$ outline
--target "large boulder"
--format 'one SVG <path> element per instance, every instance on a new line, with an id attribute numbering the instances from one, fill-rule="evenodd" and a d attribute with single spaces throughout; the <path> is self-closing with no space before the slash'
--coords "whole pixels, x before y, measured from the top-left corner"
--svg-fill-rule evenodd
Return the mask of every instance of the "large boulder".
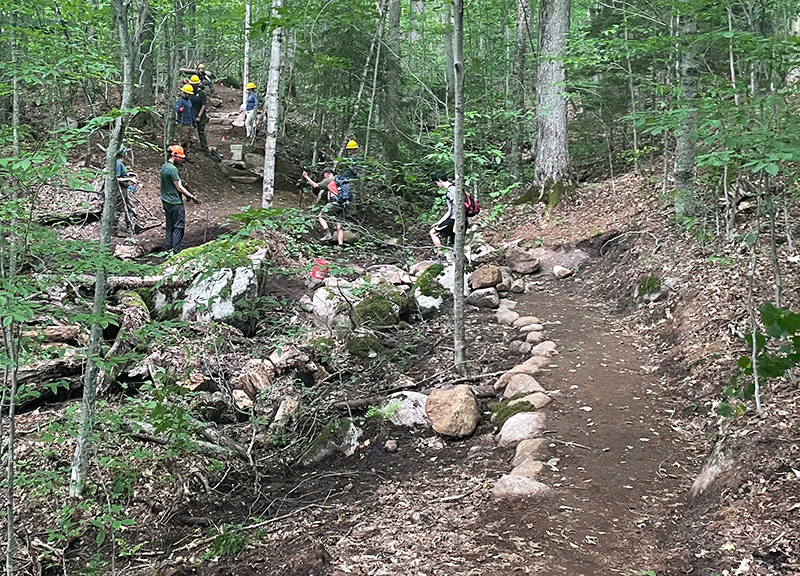
<path id="1" fill-rule="evenodd" d="M 506 264 L 513 272 L 521 274 L 532 274 L 538 272 L 541 266 L 539 258 L 529 252 L 514 245 L 507 247 L 506 254 Z"/>
<path id="2" fill-rule="evenodd" d="M 449 389 L 437 389 L 432 391 L 426 402 L 426 413 L 435 431 L 440 434 L 452 437 L 465 437 L 471 435 L 476 429 L 480 420 L 480 412 L 477 401 L 469 386 L 465 385 L 459 385 Z"/>

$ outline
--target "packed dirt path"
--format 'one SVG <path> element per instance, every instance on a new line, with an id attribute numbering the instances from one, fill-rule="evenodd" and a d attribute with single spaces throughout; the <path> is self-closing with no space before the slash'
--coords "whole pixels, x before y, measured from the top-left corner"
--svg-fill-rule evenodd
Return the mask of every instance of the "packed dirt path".
<path id="1" fill-rule="evenodd" d="M 491 495 L 494 483 L 511 469 L 514 448 L 499 449 L 488 417 L 473 437 L 459 441 L 442 440 L 429 431 L 408 431 L 384 422 L 364 434 L 367 439 L 355 454 L 321 462 L 318 468 L 287 476 L 275 474 L 246 496 L 241 485 L 233 488 L 228 501 L 239 500 L 251 516 L 281 518 L 268 526 L 265 537 L 234 559 L 202 568 L 200 574 L 258 574 L 295 575 L 326 574 L 503 576 L 514 573 L 579 575 L 669 573 L 680 553 L 663 549 L 661 535 L 673 530 L 690 484 L 693 468 L 674 432 L 661 422 L 668 408 L 658 396 L 658 383 L 649 371 L 647 350 L 637 350 L 609 312 L 578 296 L 579 279 L 543 282 L 538 291 L 520 296 L 516 312 L 541 318 L 547 338 L 556 342 L 559 350 L 547 372 L 536 377 L 555 399 L 545 410 L 551 458 L 539 479 L 556 490 L 554 499 L 505 501 Z M 492 313 L 471 308 L 470 333 L 484 335 L 472 341 L 470 353 L 477 357 L 489 333 L 515 329 L 499 327 Z M 400 448 L 395 454 L 384 451 L 385 439 L 398 439 Z M 229 508 L 226 522 L 247 523 Z M 500 367 L 484 366 L 486 373 Z"/>

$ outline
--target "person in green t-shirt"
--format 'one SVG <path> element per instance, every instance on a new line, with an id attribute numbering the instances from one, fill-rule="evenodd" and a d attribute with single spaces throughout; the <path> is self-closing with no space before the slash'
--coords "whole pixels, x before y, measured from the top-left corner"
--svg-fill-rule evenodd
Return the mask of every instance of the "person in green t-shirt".
<path id="1" fill-rule="evenodd" d="M 166 220 L 165 249 L 176 254 L 181 251 L 181 242 L 183 237 L 185 225 L 185 209 L 183 201 L 183 196 L 199 204 L 200 200 L 184 187 L 177 167 L 186 157 L 183 148 L 179 145 L 173 145 L 168 148 L 170 156 L 161 168 L 160 175 L 160 193 Z"/>

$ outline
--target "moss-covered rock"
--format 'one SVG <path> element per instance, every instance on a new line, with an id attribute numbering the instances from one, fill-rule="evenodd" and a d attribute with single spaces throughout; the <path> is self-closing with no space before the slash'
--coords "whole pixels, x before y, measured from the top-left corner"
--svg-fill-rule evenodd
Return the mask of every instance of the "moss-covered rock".
<path id="1" fill-rule="evenodd" d="M 491 421 L 500 427 L 511 417 L 518 413 L 527 412 L 532 412 L 536 411 L 536 407 L 531 403 L 527 401 L 522 401 L 512 402 L 524 396 L 524 394 L 518 394 L 494 405 L 491 410 L 492 412 Z"/>
<path id="2" fill-rule="evenodd" d="M 411 295 L 418 289 L 422 295 L 434 298 L 441 297 L 443 298 L 450 294 L 436 279 L 445 268 L 442 264 L 437 263 L 430 266 L 422 273 L 412 287 Z"/>
<path id="3" fill-rule="evenodd" d="M 370 326 L 382 326 L 395 325 L 400 321 L 399 313 L 403 299 L 403 296 L 397 293 L 389 293 L 385 292 L 381 293 L 376 292 L 369 295 L 365 298 L 353 308 L 352 318 L 354 325 L 359 326 L 363 325 Z"/>
<path id="4" fill-rule="evenodd" d="M 268 245 L 263 241 L 251 238 L 235 240 L 230 238 L 222 238 L 194 247 L 186 248 L 179 253 L 171 257 L 161 265 L 165 269 L 177 268 L 181 269 L 185 266 L 191 264 L 194 268 L 199 264 L 202 268 L 212 267 L 216 269 L 229 269 L 234 270 L 239 267 L 250 266 L 252 262 L 249 256 L 264 248 L 268 249 Z"/>
<path id="5" fill-rule="evenodd" d="M 351 355 L 363 358 L 367 358 L 382 351 L 383 347 L 379 339 L 373 332 L 366 330 L 356 330 L 349 333 L 346 337 L 345 348 Z"/>

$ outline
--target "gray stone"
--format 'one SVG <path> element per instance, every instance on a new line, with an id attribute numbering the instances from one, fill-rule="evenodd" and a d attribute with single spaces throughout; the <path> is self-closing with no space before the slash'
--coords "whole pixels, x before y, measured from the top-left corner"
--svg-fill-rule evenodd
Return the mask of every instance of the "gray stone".
<path id="1" fill-rule="evenodd" d="M 525 285 L 524 281 L 518 279 L 513 281 L 510 288 L 510 292 L 519 294 L 525 292 Z"/>
<path id="2" fill-rule="evenodd" d="M 508 246 L 506 253 L 506 264 L 513 272 L 521 274 L 531 274 L 539 271 L 540 267 L 540 260 L 528 251 L 522 249 L 517 246 Z"/>
<path id="3" fill-rule="evenodd" d="M 514 327 L 519 328 L 534 324 L 541 325 L 539 318 L 531 316 L 522 316 L 516 320 L 513 325 Z"/>
<path id="4" fill-rule="evenodd" d="M 416 288 L 414 292 L 414 298 L 420 314 L 423 318 L 428 318 L 436 314 L 441 307 L 444 301 L 443 296 L 429 296 L 422 294 L 420 288 Z"/>
<path id="5" fill-rule="evenodd" d="M 542 472 L 545 466 L 543 462 L 537 460 L 529 459 L 514 467 L 510 473 L 513 476 L 520 476 L 535 480 Z"/>
<path id="6" fill-rule="evenodd" d="M 548 486 L 540 482 L 522 476 L 504 475 L 498 481 L 492 489 L 492 495 L 497 498 L 507 498 L 511 499 L 522 498 L 548 498 L 553 496 L 553 490 Z"/>
<path id="7" fill-rule="evenodd" d="M 526 374 L 532 376 L 540 372 L 539 367 L 533 364 L 528 364 L 524 363 L 516 366 L 507 371 L 496 380 L 494 384 L 494 389 L 497 391 L 503 390 L 510 381 L 513 376 L 517 374 Z"/>
<path id="8" fill-rule="evenodd" d="M 534 345 L 538 344 L 544 340 L 544 336 L 542 332 L 535 331 L 527 332 L 526 341 Z"/>
<path id="9" fill-rule="evenodd" d="M 504 306 L 510 310 L 514 310 L 518 304 L 517 301 L 506 298 L 502 298 L 501 297 L 500 306 Z"/>
<path id="10" fill-rule="evenodd" d="M 535 438 L 520 441 L 517 446 L 514 458 L 512 461 L 512 466 L 517 467 L 527 460 L 539 460 L 547 457 L 549 452 L 548 445 L 549 441 L 545 438 Z"/>
<path id="11" fill-rule="evenodd" d="M 468 385 L 459 385 L 449 389 L 437 389 L 432 391 L 426 402 L 426 413 L 435 431 L 440 434 L 452 437 L 463 437 L 471 435 L 475 431 L 480 420 L 480 411 L 475 397 Z"/>
<path id="12" fill-rule="evenodd" d="M 531 349 L 531 354 L 535 356 L 549 356 L 553 355 L 557 353 L 557 348 L 554 342 L 550 341 L 546 341 L 537 345 Z"/>
<path id="13" fill-rule="evenodd" d="M 495 287 L 502 282 L 502 275 L 500 269 L 494 265 L 487 264 L 481 266 L 474 271 L 470 277 L 470 285 L 474 291 L 483 288 Z"/>
<path id="14" fill-rule="evenodd" d="M 553 273 L 555 277 L 559 279 L 563 279 L 571 275 L 573 271 L 571 269 L 558 265 L 553 265 Z"/>
<path id="15" fill-rule="evenodd" d="M 359 440 L 363 432 L 350 418 L 334 419 L 325 427 L 309 449 L 298 460 L 299 465 L 305 467 L 319 462 L 336 451 L 347 456 L 352 455 L 358 445 Z"/>
<path id="16" fill-rule="evenodd" d="M 509 398 L 521 394 L 531 394 L 537 392 L 545 392 L 545 390 L 534 377 L 523 373 L 518 373 L 512 375 L 507 384 L 503 393 L 503 398 Z"/>
<path id="17" fill-rule="evenodd" d="M 498 308 L 500 299 L 496 289 L 492 287 L 488 288 L 484 288 L 473 291 L 466 299 L 466 303 L 479 307 L 486 308 Z"/>
<path id="18" fill-rule="evenodd" d="M 426 404 L 428 399 L 427 395 L 418 392 L 410 391 L 405 391 L 392 394 L 381 404 L 381 408 L 387 410 L 390 415 L 389 419 L 393 424 L 401 426 L 430 428 L 431 424 L 426 413 Z"/>
<path id="19" fill-rule="evenodd" d="M 523 361 L 523 365 L 535 367 L 538 371 L 550 364 L 550 359 L 543 355 L 535 354 L 524 362 Z"/>
<path id="20" fill-rule="evenodd" d="M 498 308 L 496 313 L 496 317 L 499 323 L 503 324 L 510 325 L 518 318 L 519 318 L 519 314 L 506 308 L 502 306 Z"/>
<path id="21" fill-rule="evenodd" d="M 544 328 L 543 324 L 533 323 L 518 328 L 520 332 L 525 333 L 534 331 L 539 332 L 543 332 Z"/>
<path id="22" fill-rule="evenodd" d="M 546 415 L 542 412 L 522 412 L 512 415 L 503 425 L 499 434 L 499 443 L 500 447 L 513 445 L 523 440 L 540 437 L 545 429 Z"/>
<path id="23" fill-rule="evenodd" d="M 532 346 L 530 343 L 519 340 L 514 340 L 509 345 L 509 352 L 513 354 L 519 354 L 521 355 L 530 353 Z"/>
<path id="24" fill-rule="evenodd" d="M 496 287 L 499 291 L 506 292 L 510 291 L 511 286 L 513 282 L 513 278 L 511 270 L 507 267 L 503 266 L 504 267 L 500 267 L 501 277 L 501 281 Z"/>

